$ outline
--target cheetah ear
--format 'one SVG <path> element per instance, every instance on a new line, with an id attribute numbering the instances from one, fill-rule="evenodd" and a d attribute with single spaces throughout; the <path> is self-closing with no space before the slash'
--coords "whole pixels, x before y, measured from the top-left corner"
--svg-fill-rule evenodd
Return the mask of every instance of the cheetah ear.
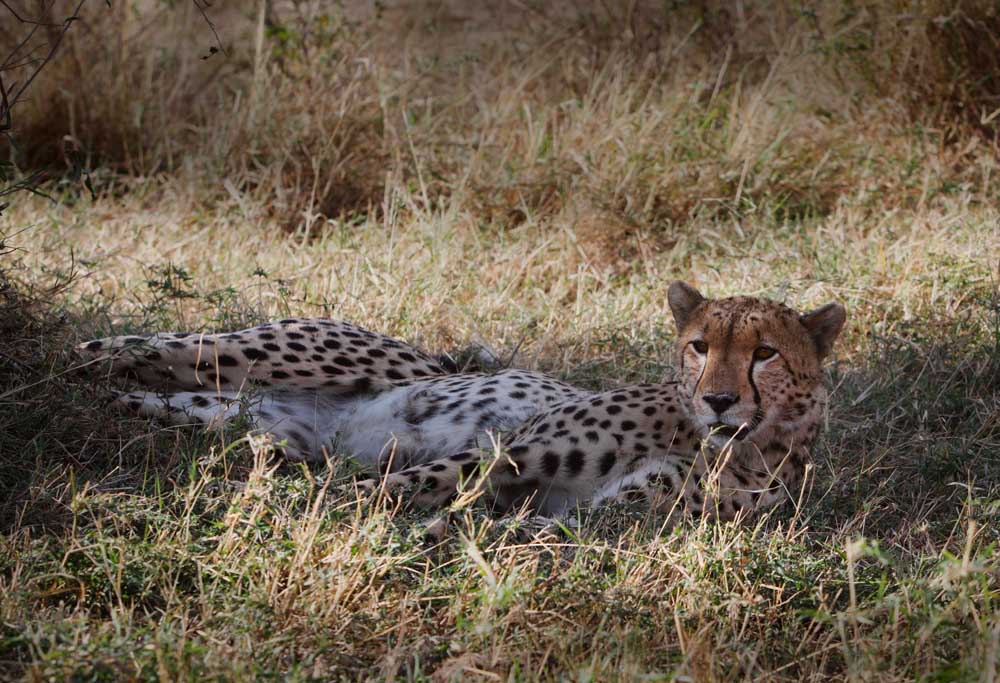
<path id="1" fill-rule="evenodd" d="M 681 281 L 675 281 L 669 286 L 667 299 L 672 312 L 679 332 L 685 328 L 693 312 L 705 299 L 696 289 Z"/>
<path id="2" fill-rule="evenodd" d="M 839 335 L 846 320 L 846 311 L 842 305 L 835 303 L 830 303 L 808 313 L 801 315 L 799 319 L 801 323 L 805 328 L 814 342 L 820 361 L 829 354 L 835 341 Z"/>

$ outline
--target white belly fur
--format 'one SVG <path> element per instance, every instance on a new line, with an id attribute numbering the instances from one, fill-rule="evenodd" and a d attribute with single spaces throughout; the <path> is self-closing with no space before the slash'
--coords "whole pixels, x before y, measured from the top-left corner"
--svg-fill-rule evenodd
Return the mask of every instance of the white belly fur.
<path id="1" fill-rule="evenodd" d="M 393 470 L 443 457 L 474 447 L 490 449 L 493 445 L 488 434 L 514 429 L 539 412 L 558 403 L 562 397 L 515 389 L 515 382 L 524 380 L 524 370 L 492 375 L 456 376 L 447 380 L 425 380 L 372 395 L 341 397 L 287 395 L 273 397 L 285 414 L 292 413 L 296 422 L 310 424 L 321 443 L 332 444 L 335 452 L 348 455 L 367 468 L 383 470 L 391 457 Z M 472 406 L 488 381 L 496 401 L 485 407 Z M 466 393 L 461 406 L 445 408 L 456 396 L 455 382 L 462 382 Z M 420 417 L 436 404 L 438 410 L 429 417 Z"/>

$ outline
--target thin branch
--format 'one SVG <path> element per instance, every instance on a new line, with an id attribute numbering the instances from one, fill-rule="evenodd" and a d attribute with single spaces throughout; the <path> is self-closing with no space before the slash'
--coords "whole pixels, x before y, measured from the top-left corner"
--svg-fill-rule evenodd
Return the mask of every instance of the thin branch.
<path id="1" fill-rule="evenodd" d="M 13 125 L 12 110 L 41 71 L 53 60 L 71 26 L 80 19 L 80 13 L 87 0 L 79 0 L 71 14 L 60 23 L 37 21 L 21 16 L 7 0 L 0 0 L 0 7 L 10 13 L 18 22 L 32 26 L 25 37 L 8 54 L 0 65 L 0 137 L 6 137 L 9 141 Z M 39 191 L 38 186 L 48 175 L 43 171 L 39 171 L 0 189 L 0 198 L 22 190 L 45 197 L 46 193 Z M 23 55 L 23 52 L 33 39 L 39 27 L 61 27 L 50 42 L 49 50 L 42 56 L 32 56 L 40 49 L 34 46 Z M 211 7 L 209 0 L 191 0 L 212 32 L 218 47 L 211 47 L 210 54 L 220 51 L 228 56 L 214 23 L 208 16 L 206 8 Z M 3 76 L 5 72 L 30 66 L 34 67 L 24 82 L 16 81 L 11 84 L 5 82 Z M 4 203 L 0 208 L 1 213 L 6 207 Z"/>
<path id="2" fill-rule="evenodd" d="M 21 23 L 32 24 L 36 26 L 47 26 L 52 27 L 60 25 L 58 24 L 46 22 L 41 22 L 21 17 L 5 0 L 0 0 L 0 4 L 5 8 Z"/>
<path id="3" fill-rule="evenodd" d="M 8 107 L 11 108 L 16 105 L 20 97 L 28 86 L 32 83 L 39 73 L 51 60 L 60 46 L 72 23 L 79 19 L 79 14 L 83 6 L 87 0 L 80 0 L 73 13 L 64 20 L 62 24 L 62 29 L 58 34 L 47 55 L 30 76 L 20 87 L 9 102 Z"/>
<path id="4" fill-rule="evenodd" d="M 191 0 L 212 32 L 219 50 L 228 58 L 228 54 L 222 43 L 221 39 L 214 24 L 207 14 L 205 7 L 207 7 L 211 7 L 210 3 L 203 0 Z M 203 1 L 206 6 L 201 6 Z"/>
<path id="5" fill-rule="evenodd" d="M 25 38 L 16 46 L 12 49 L 3 63 L 0 67 L 0 72 L 13 68 L 10 63 L 12 59 L 20 55 L 21 50 L 32 38 L 39 27 L 39 25 L 35 24 Z"/>
<path id="6" fill-rule="evenodd" d="M 12 126 L 12 120 L 7 90 L 3 81 L 3 77 L 2 70 L 0 70 L 0 132 L 6 135 Z"/>

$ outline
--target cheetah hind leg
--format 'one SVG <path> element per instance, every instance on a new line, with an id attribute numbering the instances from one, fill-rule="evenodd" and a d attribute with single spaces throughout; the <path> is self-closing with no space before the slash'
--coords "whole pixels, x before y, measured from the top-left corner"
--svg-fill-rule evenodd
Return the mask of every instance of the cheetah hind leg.
<path id="1" fill-rule="evenodd" d="M 246 417 L 255 432 L 268 434 L 278 450 L 287 458 L 294 460 L 321 460 L 325 451 L 329 451 L 329 436 L 310 426 L 300 413 L 270 396 L 252 397 L 234 392 L 185 392 L 163 393 L 136 391 L 118 394 L 113 402 L 118 408 L 144 416 L 158 419 L 180 426 L 198 426 L 208 429 L 218 430 L 242 416 Z"/>
<path id="2" fill-rule="evenodd" d="M 221 334 L 173 333 L 113 337 L 88 341 L 77 347 L 77 354 L 90 365 L 105 369 L 109 375 L 129 378 L 146 387 L 174 391 L 221 391 L 238 390 L 254 384 L 280 389 L 322 389 L 325 393 L 345 395 L 390 388 L 398 381 L 445 374 L 436 359 L 405 343 L 338 320 L 318 318 L 301 318 L 274 322 L 235 332 Z"/>

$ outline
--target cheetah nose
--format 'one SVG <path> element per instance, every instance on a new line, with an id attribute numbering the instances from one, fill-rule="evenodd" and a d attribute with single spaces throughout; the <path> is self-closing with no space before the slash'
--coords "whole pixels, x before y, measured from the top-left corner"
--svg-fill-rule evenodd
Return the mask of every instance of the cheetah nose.
<path id="1" fill-rule="evenodd" d="M 715 393 L 711 394 L 705 394 L 702 398 L 716 413 L 720 415 L 737 402 L 738 396 L 731 393 Z"/>

